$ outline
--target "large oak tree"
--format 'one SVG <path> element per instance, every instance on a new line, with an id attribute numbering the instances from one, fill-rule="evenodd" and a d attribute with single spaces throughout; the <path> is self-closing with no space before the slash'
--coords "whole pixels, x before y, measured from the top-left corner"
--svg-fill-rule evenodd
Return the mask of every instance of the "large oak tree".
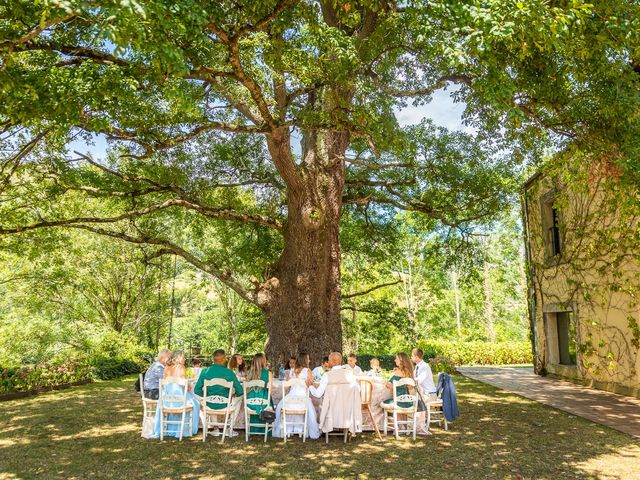
<path id="1" fill-rule="evenodd" d="M 490 217 L 504 206 L 521 158 L 535 157 L 548 142 L 588 141 L 600 149 L 614 142 L 622 153 L 636 149 L 638 91 L 633 59 L 638 57 L 638 8 L 635 2 L 515 1 L 247 0 L 103 1 L 13 0 L 0 7 L 0 125 L 4 150 L 0 173 L 0 233 L 10 235 L 54 227 L 76 228 L 147 246 L 147 259 L 175 254 L 215 277 L 265 313 L 268 335 L 267 352 L 274 362 L 303 349 L 315 358 L 341 347 L 341 300 L 362 292 L 341 293 L 341 224 L 347 217 L 371 226 L 400 209 L 420 212 L 430 219 L 432 229 L 455 228 L 466 232 L 474 221 Z M 440 130 L 428 122 L 402 129 L 395 113 L 409 102 L 428 107 L 433 92 L 451 85 L 457 100 L 466 102 L 465 121 L 478 132 L 474 137 Z M 71 139 L 90 139 L 96 134 L 108 139 L 112 148 L 107 159 L 75 154 L 64 147 Z"/>

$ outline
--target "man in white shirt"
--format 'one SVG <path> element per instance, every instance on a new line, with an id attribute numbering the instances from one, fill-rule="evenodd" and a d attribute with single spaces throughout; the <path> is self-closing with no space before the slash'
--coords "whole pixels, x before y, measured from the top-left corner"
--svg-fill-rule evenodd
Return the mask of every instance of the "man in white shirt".
<path id="1" fill-rule="evenodd" d="M 322 361 L 321 365 L 317 367 L 314 368 L 312 372 L 314 382 L 319 382 L 324 374 L 325 374 L 325 372 L 329 370 L 329 357 L 325 356 Z"/>
<path id="2" fill-rule="evenodd" d="M 423 395 L 428 396 L 436 393 L 436 388 L 431 369 L 428 363 L 423 360 L 424 354 L 422 350 L 418 348 L 412 349 L 412 360 L 415 365 L 414 374 L 416 381 L 422 388 Z M 426 397 L 424 401 L 428 401 Z"/>
<path id="3" fill-rule="evenodd" d="M 418 348 L 412 349 L 412 361 L 415 365 L 414 372 L 414 377 L 422 393 L 422 397 L 425 402 L 433 401 L 437 399 L 436 391 L 437 391 L 434 381 L 431 369 L 428 363 L 423 360 L 424 354 L 422 350 Z M 428 434 L 428 427 L 426 424 L 426 412 L 419 412 L 417 417 L 418 427 L 418 433 L 423 434 Z"/>
<path id="4" fill-rule="evenodd" d="M 362 375 L 362 370 L 357 364 L 357 357 L 355 354 L 351 353 L 348 357 L 348 363 L 343 367 L 350 370 L 351 370 L 354 375 Z"/>
<path id="5" fill-rule="evenodd" d="M 321 379 L 317 387 L 314 385 L 310 387 L 310 392 L 314 397 L 319 398 L 323 396 L 329 381 L 329 376 L 330 375 L 326 374 L 321 377 Z M 339 370 L 343 368 L 342 363 L 342 355 L 338 352 L 332 352 L 328 358 L 328 366 L 330 367 L 330 371 L 335 370 Z"/>

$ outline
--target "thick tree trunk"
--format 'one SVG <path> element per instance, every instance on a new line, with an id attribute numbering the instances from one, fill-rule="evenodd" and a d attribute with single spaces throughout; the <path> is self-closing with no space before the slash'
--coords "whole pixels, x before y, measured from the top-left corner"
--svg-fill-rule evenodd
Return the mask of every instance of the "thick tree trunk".
<path id="1" fill-rule="evenodd" d="M 343 159 L 349 140 L 348 132 L 305 132 L 303 140 L 303 161 L 295 181 L 288 182 L 288 218 L 284 228 L 284 248 L 271 277 L 263 283 L 258 293 L 258 304 L 265 314 L 268 338 L 266 348 L 266 353 L 274 369 L 285 363 L 288 357 L 300 353 L 309 353 L 313 365 L 318 364 L 322 357 L 333 351 L 340 351 L 342 346 L 342 331 L 340 313 L 340 240 L 339 233 L 344 183 L 344 164 Z M 268 143 L 272 155 L 279 155 L 278 138 L 272 137 Z"/>

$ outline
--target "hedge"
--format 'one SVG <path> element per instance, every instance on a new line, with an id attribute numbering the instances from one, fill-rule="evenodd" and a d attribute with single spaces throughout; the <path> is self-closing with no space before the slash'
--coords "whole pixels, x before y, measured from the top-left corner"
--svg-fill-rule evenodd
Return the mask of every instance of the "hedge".
<path id="1" fill-rule="evenodd" d="M 531 344 L 528 342 L 503 342 L 497 343 L 476 341 L 470 342 L 465 342 L 438 340 L 437 341 L 423 342 L 418 345 L 425 353 L 425 357 L 429 359 L 440 356 L 449 358 L 456 365 L 497 365 L 520 364 L 527 364 L 532 362 L 532 355 Z"/>
<path id="2" fill-rule="evenodd" d="M 93 370 L 91 366 L 80 363 L 70 362 L 66 364 L 54 365 L 32 365 L 22 366 L 15 368 L 4 368 L 0 367 L 0 394 L 43 390 L 60 385 L 89 380 L 93 379 Z"/>
<path id="3" fill-rule="evenodd" d="M 140 363 L 130 359 L 103 357 L 100 357 L 92 359 L 91 364 L 94 370 L 94 378 L 102 380 L 108 380 L 117 378 L 128 374 L 139 373 L 143 370 L 144 366 Z"/>
<path id="4" fill-rule="evenodd" d="M 457 366 L 462 365 L 495 365 L 524 364 L 532 362 L 531 344 L 527 342 L 504 342 L 496 343 L 476 341 L 468 342 L 437 340 L 418 344 L 425 354 L 426 361 L 439 357 L 437 364 L 445 365 L 445 359 Z M 358 354 L 358 363 L 363 370 L 369 370 L 369 362 L 371 358 L 378 358 L 383 369 L 392 370 L 395 366 L 395 354 L 387 355 Z M 447 365 L 443 368 L 450 369 Z"/>
<path id="5" fill-rule="evenodd" d="M 133 358 L 99 356 L 83 360 L 53 361 L 49 364 L 26 365 L 13 368 L 6 368 L 0 367 L 0 394 L 46 390 L 56 386 L 97 379 L 104 380 L 113 379 L 127 374 L 138 373 L 146 369 L 149 363 L 149 356 L 144 352 L 137 355 Z"/>

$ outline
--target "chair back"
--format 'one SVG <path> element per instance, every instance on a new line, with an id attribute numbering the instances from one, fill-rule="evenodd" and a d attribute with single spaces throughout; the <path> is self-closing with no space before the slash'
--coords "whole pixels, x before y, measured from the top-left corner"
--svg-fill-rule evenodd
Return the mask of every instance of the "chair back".
<path id="1" fill-rule="evenodd" d="M 225 405 L 224 409 L 230 407 L 233 396 L 233 382 L 218 378 L 203 381 L 203 399 L 204 407 L 207 408 L 208 403 L 212 403 Z M 213 386 L 219 386 L 227 389 L 227 395 L 208 395 L 208 388 Z"/>
<path id="2" fill-rule="evenodd" d="M 444 372 L 439 372 L 437 376 L 436 387 L 436 395 L 439 401 L 443 400 L 442 399 L 443 392 L 443 388 L 441 388 L 440 382 L 446 380 L 446 378 L 444 378 L 444 375 L 449 375 Z"/>
<path id="3" fill-rule="evenodd" d="M 417 409 L 418 397 L 417 393 L 415 393 L 416 385 L 416 383 L 414 379 L 407 377 L 397 380 L 393 380 L 393 401 L 395 406 L 399 408 L 410 408 Z M 413 387 L 414 393 L 402 394 L 398 394 L 397 389 L 402 386 Z M 412 407 L 401 407 L 398 403 L 410 403 Z"/>
<path id="4" fill-rule="evenodd" d="M 292 379 L 285 381 L 281 383 L 281 389 L 282 393 L 283 405 L 285 408 L 292 404 L 298 404 L 310 397 L 309 396 L 309 389 L 305 380 L 300 378 L 292 378 Z M 299 395 L 291 396 L 293 395 L 286 395 L 286 391 L 294 386 L 299 386 L 305 388 L 305 393 L 303 396 Z"/>
<path id="5" fill-rule="evenodd" d="M 360 385 L 349 371 L 336 369 L 329 372 L 329 380 L 325 390 L 320 415 L 320 425 L 323 432 L 327 432 L 336 429 L 348 429 L 353 433 L 361 431 L 362 425 L 362 400 L 360 390 Z"/>
<path id="6" fill-rule="evenodd" d="M 246 391 L 253 388 L 266 388 L 265 382 L 264 381 L 260 379 L 255 379 L 257 380 L 246 381 L 244 382 L 243 387 L 244 387 L 244 391 Z"/>
<path id="7" fill-rule="evenodd" d="M 360 393 L 361 401 L 362 405 L 369 405 L 372 403 L 373 391 L 373 383 L 371 379 L 363 377 L 357 377 L 356 380 L 360 387 Z"/>
<path id="8" fill-rule="evenodd" d="M 186 406 L 187 398 L 187 379 L 171 378 L 169 379 L 160 379 L 159 386 L 159 400 L 160 408 L 182 408 Z M 165 392 L 165 387 L 171 384 L 175 384 L 181 387 L 181 393 Z"/>
<path id="9" fill-rule="evenodd" d="M 266 382 L 260 379 L 255 379 L 257 380 L 245 381 L 243 387 L 243 394 L 245 407 L 250 405 L 256 407 L 264 407 L 269 406 L 270 402 L 271 393 L 271 389 L 266 384 Z M 248 398 L 246 394 L 253 389 L 267 389 L 267 397 L 265 398 L 260 397 Z"/>
<path id="10" fill-rule="evenodd" d="M 147 400 L 144 394 L 144 377 L 142 373 L 140 373 L 139 376 L 140 392 L 143 403 L 146 399 Z"/>

